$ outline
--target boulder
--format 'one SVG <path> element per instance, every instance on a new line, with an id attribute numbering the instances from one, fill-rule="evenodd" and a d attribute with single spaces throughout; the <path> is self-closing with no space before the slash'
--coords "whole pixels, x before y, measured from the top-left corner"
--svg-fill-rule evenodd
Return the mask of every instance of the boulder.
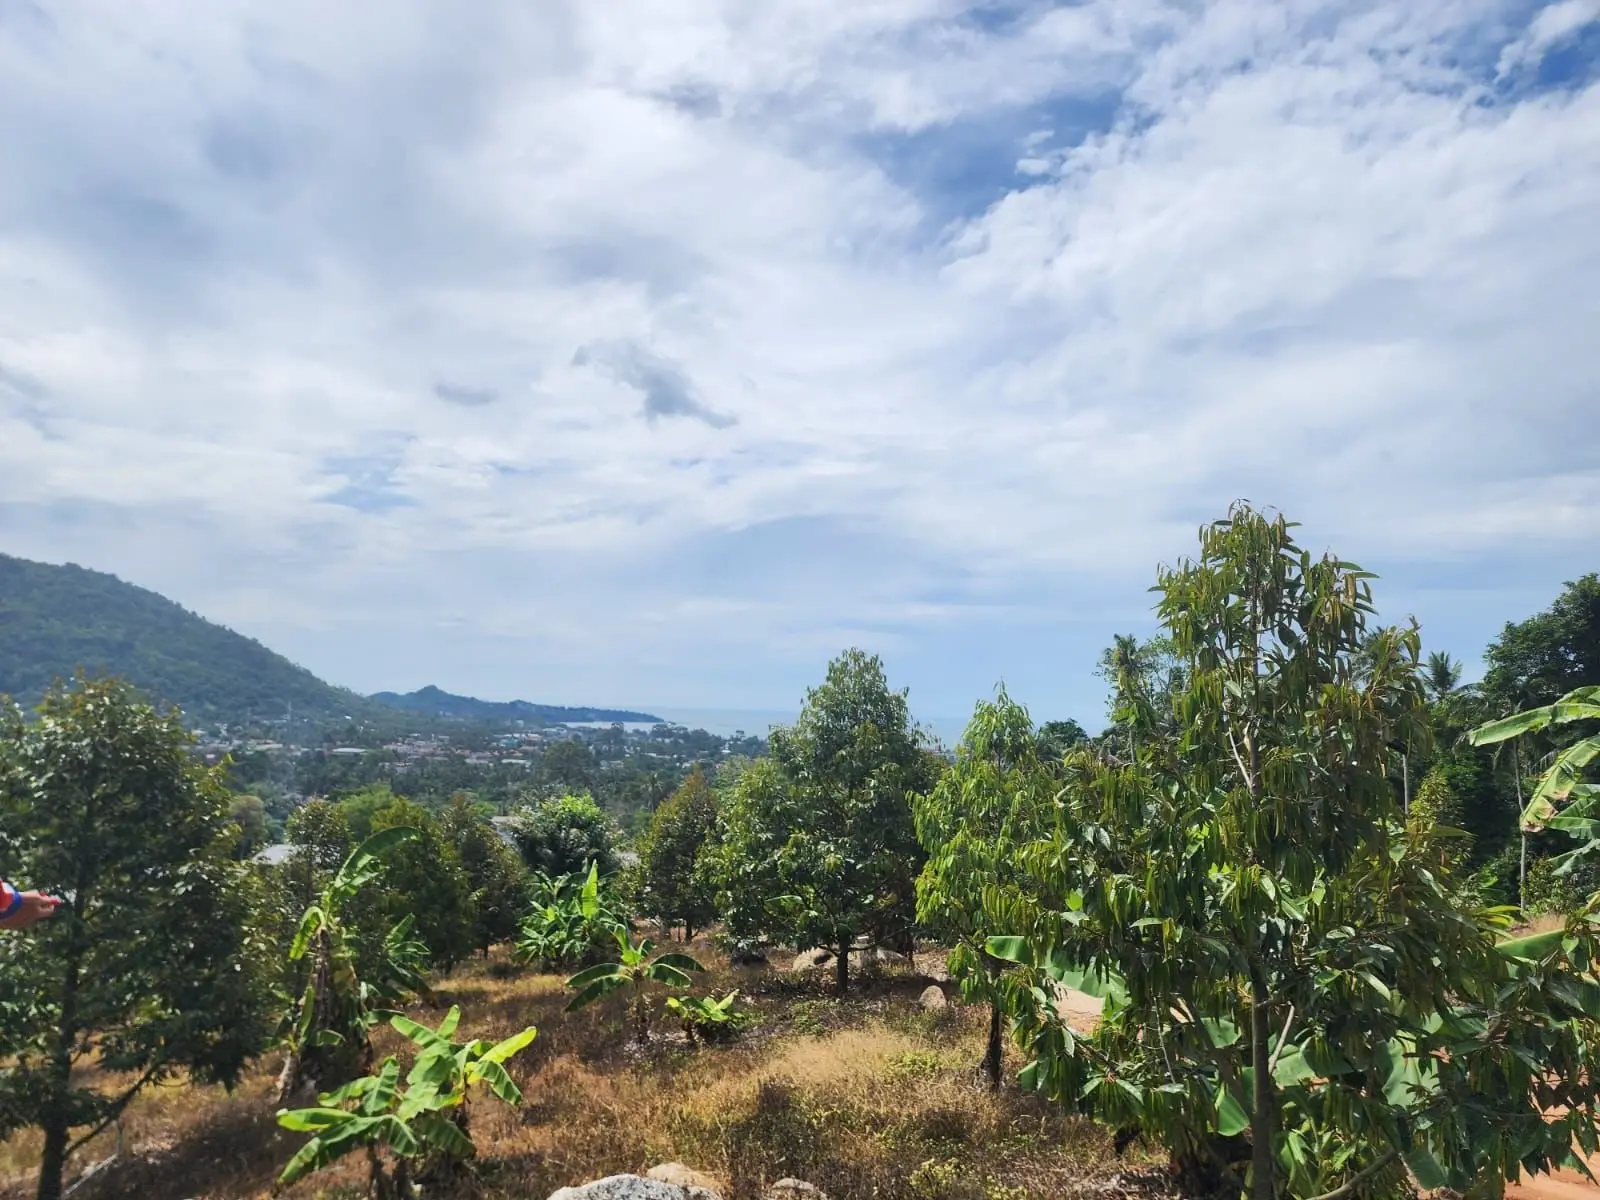
<path id="1" fill-rule="evenodd" d="M 608 1177 L 579 1186 L 562 1188 L 551 1194 L 548 1200 L 721 1200 L 720 1192 L 699 1186 L 685 1186 L 675 1183 L 632 1175 L 623 1174 Z"/>
<path id="2" fill-rule="evenodd" d="M 935 984 L 930 984 L 919 996 L 918 1002 L 921 1009 L 930 1012 L 944 1009 L 948 1006 L 948 1001 L 942 988 Z"/>
<path id="3" fill-rule="evenodd" d="M 713 1194 L 720 1193 L 721 1189 L 720 1183 L 712 1178 L 679 1162 L 668 1162 L 652 1167 L 647 1173 L 647 1179 L 663 1182 L 694 1191 Z"/>
<path id="4" fill-rule="evenodd" d="M 869 946 L 851 953 L 852 965 L 855 969 L 871 971 L 892 964 L 903 964 L 907 961 L 905 956 L 891 949 L 881 946 Z"/>
<path id="5" fill-rule="evenodd" d="M 793 1178 L 785 1178 L 769 1186 L 764 1195 L 762 1200 L 827 1200 L 826 1194 L 812 1184 Z"/>
<path id="6" fill-rule="evenodd" d="M 798 973 L 819 969 L 832 963 L 835 956 L 833 952 L 822 948 L 815 948 L 797 951 L 791 966 L 792 971 Z"/>

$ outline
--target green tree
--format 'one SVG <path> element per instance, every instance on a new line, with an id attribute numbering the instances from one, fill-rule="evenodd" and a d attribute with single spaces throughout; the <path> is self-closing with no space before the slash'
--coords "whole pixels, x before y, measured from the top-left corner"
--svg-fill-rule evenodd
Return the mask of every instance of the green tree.
<path id="1" fill-rule="evenodd" d="M 592 793 L 599 781 L 598 765 L 591 751 L 581 742 L 574 740 L 562 740 L 550 745 L 539 758 L 537 765 L 537 779 L 546 794 Z"/>
<path id="2" fill-rule="evenodd" d="M 966 729 L 954 763 L 928 795 L 913 798 L 917 832 L 928 859 L 917 882 L 918 920 L 952 947 L 948 967 L 967 997 L 989 1003 L 991 1012 L 985 1067 L 991 1089 L 999 1088 L 1003 1045 L 1003 997 L 998 980 L 1005 964 L 985 952 L 988 937 L 1001 931 L 991 926 L 983 903 L 984 891 L 1002 886 L 1019 886 L 1016 847 L 1045 835 L 1054 826 L 1056 779 L 1040 759 L 1040 742 L 1026 711 L 1001 690 L 994 703 L 980 703 Z"/>
<path id="3" fill-rule="evenodd" d="M 922 862 L 908 796 L 927 791 L 935 780 L 935 760 L 923 750 L 910 723 L 905 693 L 889 690 L 880 659 L 852 649 L 830 662 L 825 683 L 809 691 L 796 725 L 771 731 L 771 756 L 744 771 L 726 801 L 721 842 L 715 857 L 720 903 L 734 937 L 774 936 L 800 946 L 825 946 L 836 951 L 836 983 L 841 994 L 848 988 L 850 947 L 861 934 L 881 940 L 903 940 L 915 924 L 915 881 Z"/>
<path id="4" fill-rule="evenodd" d="M 1485 653 L 1486 674 L 1481 688 L 1493 716 L 1506 715 L 1517 710 L 1548 705 L 1577 688 L 1600 685 L 1600 575 L 1590 574 L 1568 583 L 1549 609 L 1519 623 L 1508 623 Z"/>
<path id="5" fill-rule="evenodd" d="M 553 797 L 531 807 L 524 806 L 513 813 L 510 828 L 526 864 L 533 870 L 557 878 L 585 871 L 591 863 L 597 864 L 602 875 L 614 873 L 618 866 L 615 827 L 589 795 L 583 794 Z"/>
<path id="6" fill-rule="evenodd" d="M 486 955 L 492 945 L 516 938 L 518 923 L 529 903 L 528 872 L 519 855 L 511 849 L 464 793 L 456 793 L 440 818 L 441 831 L 455 850 L 468 879 L 473 909 L 473 945 Z"/>
<path id="7" fill-rule="evenodd" d="M 986 894 L 990 921 L 1016 932 L 990 941 L 989 950 L 1022 966 L 1009 989 L 1014 1018 L 1034 1056 L 1023 1081 L 1114 1122 L 1153 1128 L 1181 1161 L 1216 1186 L 1241 1186 L 1228 1139 L 1247 1133 L 1248 1188 L 1255 1197 L 1404 1193 L 1408 1167 L 1425 1188 L 1466 1186 L 1568 1158 L 1575 1134 L 1593 1146 L 1595 992 L 1580 980 L 1595 952 L 1592 927 L 1532 948 L 1495 943 L 1507 913 L 1467 914 L 1454 907 L 1429 840 L 1408 834 L 1387 766 L 1389 746 L 1426 741 L 1416 629 L 1368 632 L 1371 576 L 1333 557 L 1315 559 L 1295 546 L 1288 524 L 1239 506 L 1201 534 L 1200 558 L 1159 575 L 1160 615 L 1185 666 L 1170 735 L 1145 741 L 1131 763 L 1073 757 L 1055 831 L 1017 852 L 1032 884 Z M 1073 1036 L 1051 1000 L 1062 983 L 1102 994 L 1106 1010 L 1092 1039 Z"/>
<path id="8" fill-rule="evenodd" d="M 655 811 L 648 829 L 638 844 L 639 861 L 637 873 L 638 908 L 642 913 L 655 917 L 667 926 L 684 925 L 686 940 L 692 939 L 694 929 L 707 927 L 717 916 L 716 899 L 703 871 L 697 871 L 698 859 L 715 834 L 718 817 L 717 800 L 701 768 L 697 765 L 679 788 Z"/>
<path id="9" fill-rule="evenodd" d="M 1435 651 L 1429 654 L 1426 663 L 1425 685 L 1431 698 L 1437 703 L 1444 701 L 1460 687 L 1462 675 L 1461 665 L 1447 653 Z"/>
<path id="10" fill-rule="evenodd" d="M 475 943 L 475 915 L 469 878 L 456 851 L 433 816 L 418 804 L 397 798 L 372 815 L 373 832 L 399 827 L 412 827 L 418 835 L 388 852 L 383 879 L 382 904 L 387 926 L 409 916 L 413 917 L 415 934 L 427 946 L 432 964 L 447 971 L 468 956 Z"/>
<path id="11" fill-rule="evenodd" d="M 358 842 L 370 836 L 377 827 L 374 820 L 377 814 L 392 804 L 396 798 L 390 784 L 381 782 L 369 784 L 341 797 L 338 802 L 353 839 Z"/>
<path id="12" fill-rule="evenodd" d="M 270 829 L 264 805 L 260 797 L 252 795 L 239 795 L 232 798 L 229 809 L 230 818 L 238 828 L 239 834 L 234 847 L 234 857 L 241 860 L 249 857 L 269 841 Z"/>
<path id="13" fill-rule="evenodd" d="M 1037 731 L 1038 752 L 1042 758 L 1059 759 L 1071 750 L 1080 746 L 1088 740 L 1088 734 L 1077 721 L 1070 719 L 1044 722 Z"/>
<path id="14" fill-rule="evenodd" d="M 116 1118 L 143 1087 L 177 1074 L 230 1086 L 266 1041 L 269 998 L 259 966 L 269 954 L 252 929 L 249 872 L 231 859 L 236 833 L 221 776 L 196 764 L 179 714 L 158 712 L 119 680 L 80 681 L 50 690 L 31 723 L 12 707 L 0 727 L 0 823 L 8 872 L 68 898 L 54 918 L 26 936 L 0 940 L 0 1105 L 0 1133 L 35 1124 L 44 1132 L 38 1193 L 40 1200 L 57 1200 L 68 1155 Z M 91 1056 L 105 1071 L 132 1077 L 131 1085 L 113 1094 L 73 1078 L 74 1065 Z M 73 1129 L 89 1131 L 72 1142 Z"/>

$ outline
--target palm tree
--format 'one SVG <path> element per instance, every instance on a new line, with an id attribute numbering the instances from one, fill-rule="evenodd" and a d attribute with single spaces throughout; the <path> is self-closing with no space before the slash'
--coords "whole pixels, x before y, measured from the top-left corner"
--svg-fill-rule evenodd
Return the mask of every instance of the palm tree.
<path id="1" fill-rule="evenodd" d="M 1457 689 L 1460 685 L 1462 673 L 1461 664 L 1446 652 L 1435 651 L 1429 654 L 1426 664 L 1425 685 L 1435 701 L 1443 700 Z"/>

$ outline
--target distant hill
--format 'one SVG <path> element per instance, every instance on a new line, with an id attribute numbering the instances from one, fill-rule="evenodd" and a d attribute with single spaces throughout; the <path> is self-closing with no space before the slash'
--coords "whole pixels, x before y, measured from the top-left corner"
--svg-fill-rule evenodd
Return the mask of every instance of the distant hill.
<path id="1" fill-rule="evenodd" d="M 393 708 L 434 716 L 494 722 L 522 721 L 530 723 L 549 724 L 593 722 L 662 723 L 661 718 L 645 713 L 628 710 L 547 705 L 518 700 L 495 702 L 452 694 L 430 685 L 410 693 L 378 692 L 367 699 Z"/>
<path id="2" fill-rule="evenodd" d="M 295 716 L 339 716 L 366 713 L 372 708 L 359 694 L 332 686 L 254 640 L 205 619 L 158 594 L 75 564 L 53 565 L 0 555 L 0 692 L 28 705 L 38 700 L 54 679 L 70 677 L 76 669 L 123 676 L 158 701 L 178 705 L 191 720 L 226 721 L 282 717 L 292 704 Z"/>

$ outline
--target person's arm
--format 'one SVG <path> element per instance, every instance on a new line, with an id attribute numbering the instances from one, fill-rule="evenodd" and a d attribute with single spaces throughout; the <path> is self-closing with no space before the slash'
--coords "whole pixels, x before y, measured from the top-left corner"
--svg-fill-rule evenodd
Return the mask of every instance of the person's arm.
<path id="1" fill-rule="evenodd" d="M 4 880 L 0 880 L 0 929 L 24 929 L 53 914 L 60 902 L 55 898 L 36 891 L 25 892 Z"/>

